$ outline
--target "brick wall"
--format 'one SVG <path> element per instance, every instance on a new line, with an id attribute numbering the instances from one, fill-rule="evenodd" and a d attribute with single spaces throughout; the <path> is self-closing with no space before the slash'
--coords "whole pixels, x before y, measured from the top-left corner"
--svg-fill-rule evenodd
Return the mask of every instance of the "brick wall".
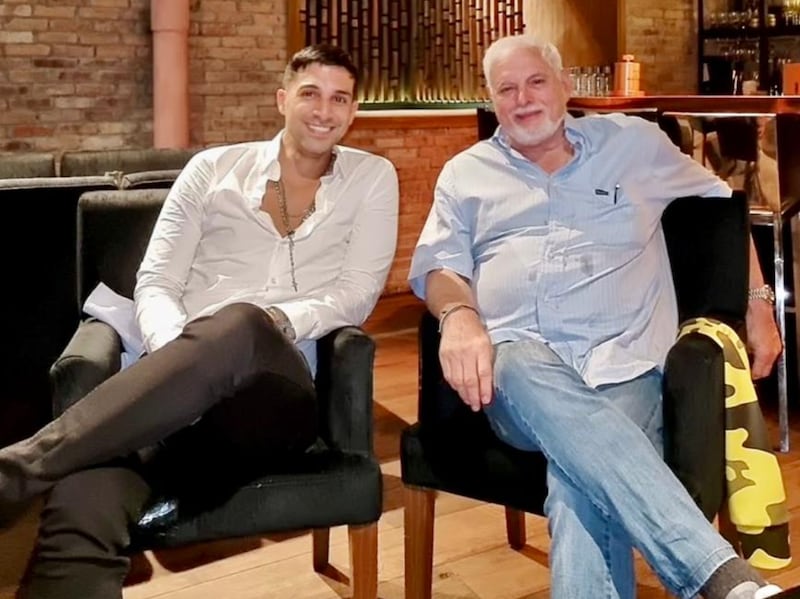
<path id="1" fill-rule="evenodd" d="M 395 119 L 396 125 L 370 126 L 369 119 L 357 120 L 345 139 L 347 144 L 380 154 L 391 160 L 397 168 L 400 185 L 400 212 L 398 246 L 396 257 L 386 285 L 386 294 L 408 290 L 406 281 L 412 252 L 430 207 L 433 188 L 438 174 L 446 160 L 477 141 L 477 124 L 470 119 L 456 118 L 431 117 L 423 126 L 401 126 L 400 119 Z"/>
<path id="2" fill-rule="evenodd" d="M 649 94 L 695 94 L 697 89 L 697 49 L 695 0 L 624 0 L 626 7 L 625 38 L 620 45 L 626 53 L 634 54 L 637 61 L 641 63 L 641 87 Z"/>
<path id="3" fill-rule="evenodd" d="M 150 37 L 148 33 L 148 0 L 1 0 L 0 5 L 0 151 L 87 149 L 130 146 L 149 146 L 151 137 L 151 100 Z"/>
<path id="4" fill-rule="evenodd" d="M 287 60 L 286 7 L 284 0 L 192 0 L 190 35 L 190 83 L 192 144 L 201 146 L 271 137 L 278 130 L 281 120 L 275 105 L 275 94 Z"/>
<path id="5" fill-rule="evenodd" d="M 149 0 L 1 0 L 0 13 L 0 151 L 100 149 L 126 147 L 149 147 L 152 143 L 152 38 L 149 25 Z M 274 97 L 286 58 L 286 10 L 284 0 L 193 0 L 191 7 L 190 44 L 191 144 L 201 146 L 272 136 L 279 123 Z"/>

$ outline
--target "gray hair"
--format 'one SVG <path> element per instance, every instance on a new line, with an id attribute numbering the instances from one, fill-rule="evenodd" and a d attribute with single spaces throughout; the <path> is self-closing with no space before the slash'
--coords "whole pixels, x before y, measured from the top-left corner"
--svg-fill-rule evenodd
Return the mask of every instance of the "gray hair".
<path id="1" fill-rule="evenodd" d="M 525 49 L 537 52 L 548 65 L 553 69 L 556 74 L 560 74 L 563 69 L 562 58 L 557 48 L 551 43 L 543 41 L 531 34 L 518 34 L 497 39 L 492 43 L 484 54 L 482 66 L 487 86 L 491 92 L 491 81 L 490 74 L 496 63 L 503 57 L 510 52 L 517 49 Z"/>

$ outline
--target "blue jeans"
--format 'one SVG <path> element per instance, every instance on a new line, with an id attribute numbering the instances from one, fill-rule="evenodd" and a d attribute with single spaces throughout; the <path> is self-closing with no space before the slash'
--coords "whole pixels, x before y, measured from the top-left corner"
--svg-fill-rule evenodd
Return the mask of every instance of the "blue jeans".
<path id="1" fill-rule="evenodd" d="M 496 345 L 494 372 L 494 400 L 484 409 L 495 432 L 504 441 L 518 449 L 543 452 L 548 460 L 548 496 L 545 506 L 551 539 L 551 596 L 555 599 L 635 598 L 633 548 L 637 548 L 669 591 L 682 598 L 694 597 L 716 569 L 737 554 L 708 521 L 661 458 L 661 375 L 653 370 L 630 381 L 594 389 L 542 342 L 527 340 Z"/>

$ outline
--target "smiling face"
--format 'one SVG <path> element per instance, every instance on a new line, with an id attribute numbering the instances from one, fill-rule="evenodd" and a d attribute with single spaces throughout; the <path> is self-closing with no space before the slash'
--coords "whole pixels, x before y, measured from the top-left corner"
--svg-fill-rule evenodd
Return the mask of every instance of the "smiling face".
<path id="1" fill-rule="evenodd" d="M 543 58 L 537 49 L 515 46 L 496 59 L 488 75 L 491 97 L 498 121 L 509 138 L 512 147 L 522 152 L 546 145 L 563 137 L 563 123 L 570 91 L 569 80 L 563 73 L 557 71 Z"/>
<path id="2" fill-rule="evenodd" d="M 330 155 L 334 145 L 340 141 L 355 117 L 358 105 L 354 98 L 355 88 L 355 79 L 344 67 L 312 63 L 295 74 L 284 88 L 279 89 L 277 93 L 277 105 L 280 112 L 285 118 L 285 132 L 283 141 L 287 149 L 308 157 L 317 158 Z"/>

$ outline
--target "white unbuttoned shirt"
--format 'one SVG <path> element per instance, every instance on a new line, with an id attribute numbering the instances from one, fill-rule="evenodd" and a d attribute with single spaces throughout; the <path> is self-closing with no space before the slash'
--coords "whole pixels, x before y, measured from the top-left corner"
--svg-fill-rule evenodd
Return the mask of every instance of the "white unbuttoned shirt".
<path id="1" fill-rule="evenodd" d="M 134 296 L 137 323 L 147 352 L 152 352 L 178 336 L 187 322 L 235 302 L 247 302 L 263 307 L 275 305 L 285 313 L 296 330 L 298 347 L 314 372 L 316 367 L 315 340 L 337 327 L 362 324 L 371 312 L 383 289 L 396 247 L 398 208 L 398 184 L 396 172 L 390 161 L 364 151 L 336 146 L 331 170 L 322 177 L 314 213 L 295 230 L 293 254 L 298 291 L 293 290 L 288 238 L 279 235 L 270 215 L 260 209 L 268 181 L 280 179 L 279 151 L 282 132 L 271 141 L 253 142 L 208 149 L 196 154 L 182 171 L 166 198 L 139 271 Z"/>

